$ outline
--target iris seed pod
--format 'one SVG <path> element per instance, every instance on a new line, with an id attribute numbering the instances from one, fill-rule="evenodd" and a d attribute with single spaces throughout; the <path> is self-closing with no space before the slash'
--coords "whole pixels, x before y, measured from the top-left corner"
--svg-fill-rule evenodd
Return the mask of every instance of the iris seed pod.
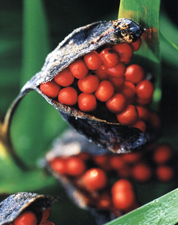
<path id="1" fill-rule="evenodd" d="M 3 225 L 8 224 L 14 221 L 23 211 L 28 209 L 28 210 L 33 212 L 36 216 L 39 224 L 41 220 L 42 216 L 42 212 L 47 208 L 51 206 L 58 199 L 55 197 L 40 195 L 35 193 L 19 192 L 19 193 L 11 195 L 0 203 L 0 225 Z"/>
<path id="2" fill-rule="evenodd" d="M 77 59 L 92 51 L 96 50 L 104 46 L 112 45 L 124 42 L 130 43 L 136 41 L 142 34 L 143 30 L 140 26 L 130 19 L 124 18 L 120 19 L 107 22 L 96 22 L 80 28 L 76 29 L 70 34 L 58 45 L 56 49 L 47 56 L 45 63 L 40 72 L 38 73 L 29 81 L 25 85 L 22 89 L 19 95 L 19 99 L 31 90 L 35 90 L 46 99 L 47 102 L 55 107 L 61 114 L 64 119 L 80 133 L 85 135 L 88 139 L 93 141 L 98 144 L 103 148 L 110 150 L 116 153 L 127 153 L 142 145 L 146 142 L 146 137 L 144 133 L 138 129 L 122 125 L 101 117 L 102 112 L 98 112 L 97 116 L 82 112 L 77 108 L 64 105 L 48 97 L 40 91 L 39 86 L 41 84 L 51 80 L 60 72 L 66 68 Z"/>
<path id="3" fill-rule="evenodd" d="M 107 155 L 114 154 L 109 151 L 105 149 L 99 147 L 92 142 L 88 142 L 87 138 L 71 129 L 66 131 L 58 138 L 54 140 L 52 147 L 45 155 L 45 160 L 47 169 L 58 181 L 62 185 L 66 192 L 69 198 L 79 207 L 85 210 L 87 210 L 92 214 L 95 219 L 97 224 L 100 225 L 106 223 L 115 218 L 113 212 L 109 210 L 99 209 L 96 208 L 96 203 L 99 196 L 96 192 L 89 193 L 85 190 L 77 185 L 74 180 L 69 177 L 60 174 L 54 171 L 50 165 L 50 162 L 54 159 L 58 157 L 64 157 L 76 156 L 80 153 L 84 152 L 94 156 L 95 155 L 105 154 Z M 120 210 L 118 210 L 117 213 L 121 214 Z"/>

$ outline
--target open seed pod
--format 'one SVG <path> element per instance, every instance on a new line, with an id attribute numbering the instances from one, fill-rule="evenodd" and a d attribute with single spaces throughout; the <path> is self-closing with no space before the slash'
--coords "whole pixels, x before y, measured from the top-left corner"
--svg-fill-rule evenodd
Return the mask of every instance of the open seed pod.
<path id="1" fill-rule="evenodd" d="M 52 81 L 57 74 L 70 66 L 74 62 L 92 51 L 96 51 L 105 47 L 112 46 L 119 43 L 131 43 L 136 41 L 142 34 L 143 30 L 140 26 L 130 19 L 124 18 L 107 22 L 96 22 L 75 30 L 70 34 L 58 45 L 56 49 L 47 56 L 45 63 L 40 72 L 35 75 L 33 78 L 24 85 L 18 98 L 22 98 L 29 90 L 35 90 L 45 98 L 47 102 L 54 106 L 61 114 L 64 119 L 80 133 L 84 134 L 88 139 L 93 141 L 102 147 L 117 153 L 129 152 L 142 145 L 146 142 L 146 135 L 139 129 L 122 124 L 112 119 L 113 115 L 109 113 L 106 117 L 102 106 L 98 106 L 99 111 L 90 113 L 81 111 L 76 105 L 68 105 L 58 102 L 56 98 L 49 97 L 40 90 L 40 85 L 47 82 Z"/>
<path id="2" fill-rule="evenodd" d="M 35 193 L 19 192 L 19 193 L 11 195 L 0 203 L 0 224 L 3 225 L 14 224 L 14 221 L 20 217 L 23 213 L 24 216 L 24 213 L 29 212 L 31 213 L 35 220 L 37 225 L 41 223 L 45 210 L 48 210 L 51 205 L 56 201 L 57 201 L 57 198 L 49 196 L 41 195 Z M 53 223 L 46 220 L 44 222 L 47 222 L 43 224 L 49 224 L 53 225 Z M 50 215 L 47 212 L 48 216 Z"/>
<path id="3" fill-rule="evenodd" d="M 55 140 L 51 150 L 45 155 L 46 164 L 48 171 L 61 183 L 68 195 L 75 204 L 79 207 L 83 209 L 87 210 L 93 215 L 95 219 L 97 224 L 100 225 L 108 222 L 115 218 L 116 218 L 137 207 L 138 207 L 137 197 L 134 190 L 134 186 L 128 181 L 131 187 L 131 199 L 133 200 L 121 209 L 116 207 L 113 203 L 111 190 L 112 184 L 120 178 L 116 173 L 109 169 L 110 165 L 109 160 L 111 156 L 115 157 L 116 155 L 109 151 L 96 146 L 93 142 L 89 142 L 84 136 L 79 134 L 72 130 L 67 130 L 63 135 L 63 136 Z M 92 170 L 101 175 L 91 184 L 85 183 L 85 176 Z M 101 161 L 94 161 L 101 157 Z M 102 158 L 105 158 L 106 163 L 103 162 Z"/>
<path id="4" fill-rule="evenodd" d="M 100 195 L 94 191 L 91 193 L 86 191 L 82 188 L 78 188 L 78 185 L 76 185 L 75 179 L 71 179 L 70 176 L 66 176 L 61 174 L 57 172 L 52 168 L 51 163 L 54 159 L 59 158 L 74 156 L 74 157 L 83 153 L 88 155 L 107 154 L 112 154 L 111 152 L 105 149 L 99 147 L 95 144 L 93 142 L 89 142 L 87 138 L 71 129 L 68 130 L 61 136 L 54 141 L 52 147 L 46 154 L 45 158 L 47 169 L 57 180 L 61 183 L 70 199 L 79 207 L 90 212 L 94 216 L 96 223 L 100 225 L 105 223 L 115 218 L 115 216 L 112 211 L 110 211 L 107 209 L 96 208 L 96 204 Z M 121 214 L 121 210 L 116 210 L 115 213 L 120 216 Z"/>

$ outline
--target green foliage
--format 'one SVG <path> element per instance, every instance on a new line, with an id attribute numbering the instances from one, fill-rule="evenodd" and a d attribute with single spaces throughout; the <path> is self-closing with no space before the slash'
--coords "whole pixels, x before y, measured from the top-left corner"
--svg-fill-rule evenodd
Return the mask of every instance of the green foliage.
<path id="1" fill-rule="evenodd" d="M 55 184 L 54 178 L 53 178 L 47 174 L 42 170 L 37 170 L 23 171 L 9 158 L 3 159 L 3 161 L 1 157 L 0 162 L 0 170 L 5 172 L 2 173 L 1 171 L 0 176 L 1 183 L 0 188 L 0 193 L 14 193 L 26 190 L 26 191 L 30 192 L 33 190 L 39 190 L 45 187 L 47 188 Z"/>
<path id="2" fill-rule="evenodd" d="M 57 134 L 60 134 L 66 126 L 64 122 L 61 118 L 58 112 L 47 104 L 38 94 L 33 92 L 28 95 L 22 102 L 19 106 L 16 115 L 13 120 L 12 129 L 12 137 L 14 145 L 22 159 L 31 164 L 36 163 L 36 159 L 43 154 L 44 150 L 47 149 L 48 145 Z M 23 19 L 23 41 L 22 64 L 22 70 L 20 78 L 20 85 L 21 87 L 35 74 L 40 71 L 41 68 L 44 63 L 46 57 L 50 50 L 49 43 L 48 26 L 44 7 L 42 1 L 38 1 L 32 0 L 33 1 L 24 0 Z"/>
<path id="3" fill-rule="evenodd" d="M 178 189 L 175 189 L 175 190 L 157 199 L 156 199 L 149 203 L 125 215 L 111 222 L 107 223 L 107 225 L 124 225 L 153 224 L 161 225 L 162 224 L 166 225 L 175 224 L 178 220 L 177 213 L 178 215 L 178 200 L 177 202 L 178 196 Z"/>
<path id="4" fill-rule="evenodd" d="M 44 155 L 44 149 L 45 151 L 52 140 L 57 135 L 66 127 L 66 123 L 62 120 L 57 112 L 51 107 L 36 93 L 31 93 L 20 105 L 14 118 L 11 131 L 12 135 L 12 141 L 18 155 L 24 163 L 29 165 L 31 169 L 23 171 L 22 169 L 17 166 L 10 156 L 4 154 L 3 148 L 0 148 L 1 155 L 0 156 L 0 170 L 6 172 L 0 173 L 0 178 L 1 182 L 0 189 L 0 193 L 12 193 L 25 190 L 28 191 L 38 190 L 50 186 L 54 183 L 54 179 L 43 172 L 43 170 L 37 167 L 37 160 Z M 3 70 L 0 72 L 5 76 L 0 76 L 2 80 L 1 84 L 3 88 L 4 93 L 9 91 L 9 96 L 4 94 L 5 99 L 1 98 L 2 102 L 1 107 L 3 107 L 3 103 L 6 103 L 8 97 L 15 98 L 16 94 L 10 88 L 14 85 L 19 87 L 14 81 L 14 76 L 20 84 L 20 88 L 25 83 L 36 73 L 40 70 L 44 62 L 46 56 L 49 52 L 50 47 L 49 46 L 48 27 L 46 19 L 44 7 L 42 1 L 32 1 L 24 1 L 23 20 L 23 26 L 22 67 L 21 76 L 17 75 L 20 71 L 13 70 L 9 71 L 10 76 L 6 76 L 6 67 L 10 70 L 9 64 L 2 65 Z M 1 54 L 5 54 L 9 55 L 15 48 L 19 47 L 20 42 L 9 40 L 2 36 L 2 43 L 0 47 Z M 53 119 L 49 121 L 49 117 Z M 8 63 L 11 61 L 8 58 Z"/>

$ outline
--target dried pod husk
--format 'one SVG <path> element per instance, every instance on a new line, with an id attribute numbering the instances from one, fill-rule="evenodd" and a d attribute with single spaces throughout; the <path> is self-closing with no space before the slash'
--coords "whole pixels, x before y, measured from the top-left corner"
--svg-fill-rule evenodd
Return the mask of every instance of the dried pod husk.
<path id="1" fill-rule="evenodd" d="M 33 212 L 36 216 L 39 224 L 41 220 L 42 216 L 42 212 L 47 208 L 51 206 L 56 200 L 57 202 L 57 197 L 53 197 L 44 195 L 40 195 L 36 193 L 23 192 L 19 192 L 8 197 L 0 203 L 0 224 L 3 225 L 8 224 L 14 221 L 23 211 L 28 210 Z"/>
<path id="2" fill-rule="evenodd" d="M 58 156 L 69 156 L 76 155 L 80 153 L 85 152 L 93 155 L 106 154 L 112 154 L 111 152 L 104 148 L 99 147 L 93 143 L 94 142 L 88 140 L 85 136 L 80 134 L 74 130 L 72 129 L 68 129 L 59 137 L 55 139 L 52 145 L 52 148 L 47 152 L 45 157 L 47 161 L 49 161 Z"/>
<path id="3" fill-rule="evenodd" d="M 101 110 L 94 115 L 82 112 L 77 108 L 64 105 L 48 97 L 41 92 L 39 88 L 40 84 L 51 80 L 60 72 L 69 66 L 74 61 L 90 52 L 106 46 L 125 42 L 130 43 L 136 41 L 141 36 L 143 29 L 131 19 L 122 18 L 120 19 L 107 22 L 96 22 L 86 26 L 76 29 L 63 40 L 54 51 L 47 56 L 46 61 L 40 72 L 35 75 L 22 89 L 20 95 L 23 96 L 30 90 L 35 90 L 40 94 L 52 105 L 59 111 L 64 119 L 79 132 L 85 135 L 89 139 L 100 145 L 103 148 L 105 148 L 117 153 L 129 152 L 142 145 L 146 142 L 146 136 L 141 130 L 134 128 L 122 125 L 110 119 L 112 116 L 108 115 L 107 118 L 101 118 L 102 112 Z"/>

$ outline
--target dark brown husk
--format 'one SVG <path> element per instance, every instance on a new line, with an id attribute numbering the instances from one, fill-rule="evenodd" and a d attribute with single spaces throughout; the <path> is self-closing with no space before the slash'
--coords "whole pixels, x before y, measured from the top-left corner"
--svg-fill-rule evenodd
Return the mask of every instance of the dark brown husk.
<path id="1" fill-rule="evenodd" d="M 45 195 L 41 195 L 34 193 L 23 192 L 19 192 L 19 193 L 11 195 L 0 203 L 0 225 L 4 225 L 8 223 L 13 222 L 23 211 L 28 209 L 28 210 L 32 211 L 36 214 L 38 221 L 39 222 L 40 222 L 42 215 L 43 210 L 51 206 L 57 199 L 56 197 L 47 196 Z"/>

